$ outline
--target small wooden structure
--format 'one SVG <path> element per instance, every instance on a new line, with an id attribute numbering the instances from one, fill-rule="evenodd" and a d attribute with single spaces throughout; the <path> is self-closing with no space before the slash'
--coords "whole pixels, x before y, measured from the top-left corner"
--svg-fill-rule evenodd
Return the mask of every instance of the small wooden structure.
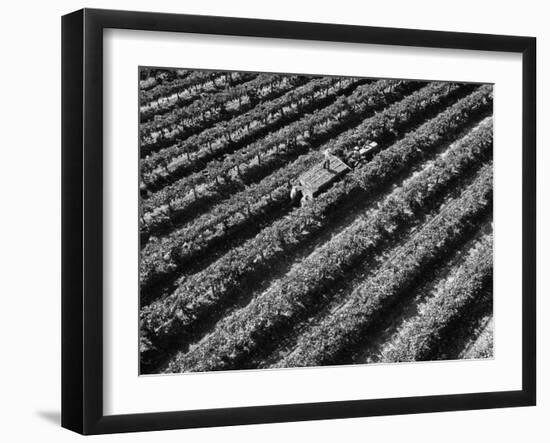
<path id="1" fill-rule="evenodd" d="M 362 148 L 358 148 L 359 152 L 359 154 L 363 157 L 369 156 L 374 153 L 375 153 L 378 147 L 378 143 L 372 141 L 368 143 Z"/>
<path id="2" fill-rule="evenodd" d="M 351 169 L 346 164 L 337 157 L 330 155 L 328 160 L 328 167 L 326 167 L 324 162 L 318 164 L 314 166 L 298 178 L 300 184 L 300 188 L 305 198 L 311 199 L 313 198 L 326 189 L 335 181 L 346 173 Z"/>

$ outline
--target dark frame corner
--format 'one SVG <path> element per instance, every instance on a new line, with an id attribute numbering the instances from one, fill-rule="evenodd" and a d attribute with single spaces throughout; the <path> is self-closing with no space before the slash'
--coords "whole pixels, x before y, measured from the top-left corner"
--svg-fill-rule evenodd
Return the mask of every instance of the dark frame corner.
<path id="1" fill-rule="evenodd" d="M 401 29 L 204 16 L 83 9 L 62 17 L 62 426 L 83 434 L 93 434 L 339 418 L 536 405 L 536 98 L 536 38 Z M 379 44 L 513 52 L 523 54 L 523 292 L 523 363 L 523 388 L 516 391 L 319 403 L 170 412 L 109 416 L 103 415 L 102 372 L 102 73 L 103 68 L 102 33 L 105 28 L 164 31 Z"/>

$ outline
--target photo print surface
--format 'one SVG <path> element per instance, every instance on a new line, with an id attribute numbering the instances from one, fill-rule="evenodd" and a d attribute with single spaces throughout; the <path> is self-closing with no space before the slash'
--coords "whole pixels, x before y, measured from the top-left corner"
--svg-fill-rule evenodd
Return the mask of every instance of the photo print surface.
<path id="1" fill-rule="evenodd" d="M 444 360 L 493 358 L 493 85 L 485 84 L 292 74 L 139 67 L 139 107 L 140 245 L 139 284 L 140 374 L 156 374 Z"/>

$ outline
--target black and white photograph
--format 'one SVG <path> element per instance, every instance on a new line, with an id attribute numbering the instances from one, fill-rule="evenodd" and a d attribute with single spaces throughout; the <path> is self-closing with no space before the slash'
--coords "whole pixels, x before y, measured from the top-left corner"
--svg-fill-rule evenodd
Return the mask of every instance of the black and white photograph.
<path id="1" fill-rule="evenodd" d="M 139 301 L 140 374 L 156 374 L 450 360 L 493 358 L 493 84 L 228 71 L 181 68 L 139 67 L 139 130 L 140 226 Z"/>
<path id="2" fill-rule="evenodd" d="M 2 289 L 2 442 L 73 443 L 91 435 L 94 442 L 302 443 L 345 443 L 366 438 L 383 443 L 548 442 L 550 384 L 543 381 L 550 368 L 550 324 L 547 320 L 550 267 L 550 156 L 543 153 L 544 122 L 550 121 L 550 87 L 541 87 L 550 76 L 550 28 L 544 2 L 464 1 L 450 10 L 434 0 L 375 2 L 210 0 L 199 2 L 153 2 L 140 0 L 31 2 L 6 2 L 3 27 L 3 146 Z"/>
<path id="3" fill-rule="evenodd" d="M 544 411 L 539 411 L 540 367 L 538 308 L 540 238 L 545 229 L 538 206 L 544 169 L 537 159 L 540 149 L 537 47 L 543 24 L 498 6 L 457 9 L 450 19 L 437 8 L 396 4 L 348 5 L 349 21 L 307 5 L 299 15 L 293 2 L 289 9 L 275 5 L 279 15 L 267 16 L 230 5 L 223 14 L 202 4 L 184 5 L 185 10 L 162 11 L 83 8 L 61 16 L 61 175 L 61 272 L 51 276 L 61 279 L 61 353 L 34 343 L 55 317 L 42 305 L 29 310 L 28 297 L 7 297 L 27 302 L 7 317 L 12 332 L 28 332 L 30 346 L 16 340 L 18 348 L 31 351 L 22 367 L 31 381 L 47 367 L 45 355 L 61 356 L 61 426 L 82 435 L 203 429 L 227 440 L 236 428 L 287 429 L 288 435 L 259 431 L 270 440 L 324 440 L 364 434 L 364 428 L 351 429 L 363 420 L 373 438 L 386 438 L 390 427 L 397 440 L 424 441 L 443 435 L 462 442 L 475 434 L 491 440 L 534 438 Z M 19 239 L 12 262 L 23 271 L 16 280 L 21 289 L 31 280 L 41 301 L 42 265 L 55 262 L 51 255 L 30 269 L 29 252 L 19 240 L 37 231 L 33 227 L 20 237 L 7 230 L 8 240 Z M 27 216 L 13 219 L 34 221 L 48 201 L 36 195 L 44 181 L 32 169 L 23 181 L 19 167 L 10 183 L 29 187 Z M 45 173 L 53 170 L 26 148 L 27 166 Z M 505 15 L 516 24 L 494 25 Z M 17 74 L 37 74 L 30 66 Z M 41 399 L 22 398 L 34 406 Z"/>

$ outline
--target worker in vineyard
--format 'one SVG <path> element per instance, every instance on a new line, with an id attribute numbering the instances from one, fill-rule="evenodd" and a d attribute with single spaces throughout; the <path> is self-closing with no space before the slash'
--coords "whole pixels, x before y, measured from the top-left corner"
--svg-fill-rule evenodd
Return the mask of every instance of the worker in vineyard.
<path id="1" fill-rule="evenodd" d="M 290 200 L 294 202 L 301 198 L 302 194 L 301 190 L 297 187 L 296 186 L 292 186 L 292 188 L 290 192 Z"/>
<path id="2" fill-rule="evenodd" d="M 330 166 L 331 152 L 330 148 L 326 148 L 323 152 L 324 153 L 324 157 L 323 168 L 329 170 L 330 170 Z"/>

